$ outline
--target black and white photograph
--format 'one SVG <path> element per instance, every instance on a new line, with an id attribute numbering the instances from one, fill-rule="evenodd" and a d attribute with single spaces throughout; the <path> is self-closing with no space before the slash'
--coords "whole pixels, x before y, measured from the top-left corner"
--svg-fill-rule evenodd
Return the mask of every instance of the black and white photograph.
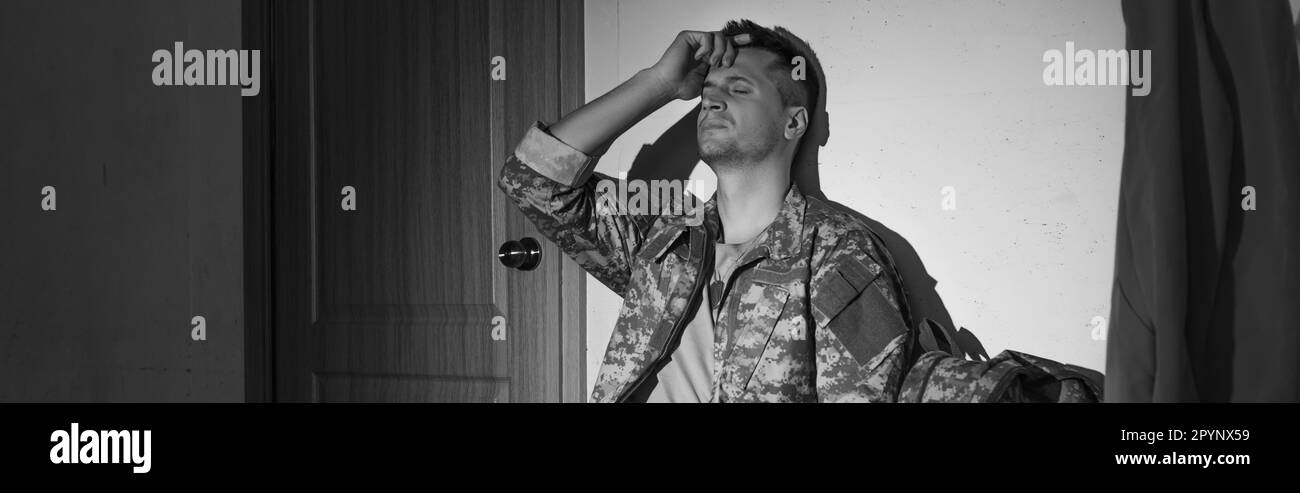
<path id="1" fill-rule="evenodd" d="M 0 414 L 45 418 L 30 426 L 40 471 L 99 471 L 121 478 L 179 471 L 178 449 L 207 446 L 168 435 L 178 412 L 225 423 L 207 430 L 257 448 L 279 446 L 271 423 L 320 423 L 369 437 L 437 412 L 510 424 L 521 418 L 592 429 L 651 419 L 677 440 L 704 433 L 666 423 L 714 421 L 735 413 L 818 428 L 808 439 L 835 439 L 819 423 L 844 419 L 829 407 L 660 407 L 653 404 L 932 404 L 857 408 L 864 421 L 995 437 L 1000 426 L 1039 420 L 1036 448 L 1058 443 L 1103 467 L 1201 471 L 1293 462 L 1300 431 L 1289 418 L 1300 398 L 1300 0 L 13 0 L 0 10 Z M 299 444 L 301 458 L 328 452 Z"/>

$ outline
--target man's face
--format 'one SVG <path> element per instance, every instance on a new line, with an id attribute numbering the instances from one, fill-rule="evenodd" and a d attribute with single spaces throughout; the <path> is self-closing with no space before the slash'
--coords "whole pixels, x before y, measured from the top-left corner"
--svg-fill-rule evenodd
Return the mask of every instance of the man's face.
<path id="1" fill-rule="evenodd" d="M 784 107 L 778 89 L 767 73 L 769 67 L 778 60 L 778 55 L 765 50 L 741 48 L 732 66 L 723 68 L 711 68 L 706 78 L 702 95 L 702 106 L 697 122 L 697 136 L 700 158 L 712 167 L 742 165 L 760 160 L 770 154 L 783 140 Z"/>

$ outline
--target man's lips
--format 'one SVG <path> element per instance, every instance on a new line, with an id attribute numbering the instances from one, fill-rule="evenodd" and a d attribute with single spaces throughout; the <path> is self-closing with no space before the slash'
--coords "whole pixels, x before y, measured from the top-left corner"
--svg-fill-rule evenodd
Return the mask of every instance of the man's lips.
<path id="1" fill-rule="evenodd" d="M 725 128 L 729 124 L 723 120 L 716 118 L 705 119 L 699 126 L 700 130 L 705 130 L 715 128 Z"/>

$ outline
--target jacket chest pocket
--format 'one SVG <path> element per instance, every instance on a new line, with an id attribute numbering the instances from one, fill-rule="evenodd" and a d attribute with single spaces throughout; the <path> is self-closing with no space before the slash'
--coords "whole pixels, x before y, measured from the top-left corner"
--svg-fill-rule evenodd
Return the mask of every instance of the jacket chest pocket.
<path id="1" fill-rule="evenodd" d="M 740 296 L 735 314 L 735 339 L 727 359 L 731 368 L 727 383 L 738 392 L 743 392 L 747 397 L 743 400 L 779 400 L 803 386 L 808 377 L 811 354 L 808 322 L 799 309 L 800 302 L 785 287 L 771 284 L 753 283 Z"/>
<path id="2" fill-rule="evenodd" d="M 636 276 L 641 296 L 636 300 L 628 300 L 632 306 L 627 309 L 627 315 L 652 334 L 649 341 L 652 348 L 665 348 L 672 334 L 672 330 L 677 322 L 689 319 L 693 314 L 687 312 L 699 278 L 699 266 L 692 264 L 689 260 L 671 253 L 666 253 L 658 261 L 645 261 L 639 264 Z"/>

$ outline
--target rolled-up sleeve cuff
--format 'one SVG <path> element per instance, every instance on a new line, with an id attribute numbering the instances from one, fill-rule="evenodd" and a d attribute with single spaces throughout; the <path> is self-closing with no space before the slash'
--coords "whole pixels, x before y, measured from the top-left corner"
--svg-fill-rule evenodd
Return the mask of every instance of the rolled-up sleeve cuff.
<path id="1" fill-rule="evenodd" d="M 520 161 L 539 173 L 559 183 L 572 187 L 580 186 L 589 179 L 597 164 L 600 156 L 590 156 L 570 146 L 549 133 L 545 124 L 539 120 L 533 124 L 515 149 L 515 157 Z"/>

